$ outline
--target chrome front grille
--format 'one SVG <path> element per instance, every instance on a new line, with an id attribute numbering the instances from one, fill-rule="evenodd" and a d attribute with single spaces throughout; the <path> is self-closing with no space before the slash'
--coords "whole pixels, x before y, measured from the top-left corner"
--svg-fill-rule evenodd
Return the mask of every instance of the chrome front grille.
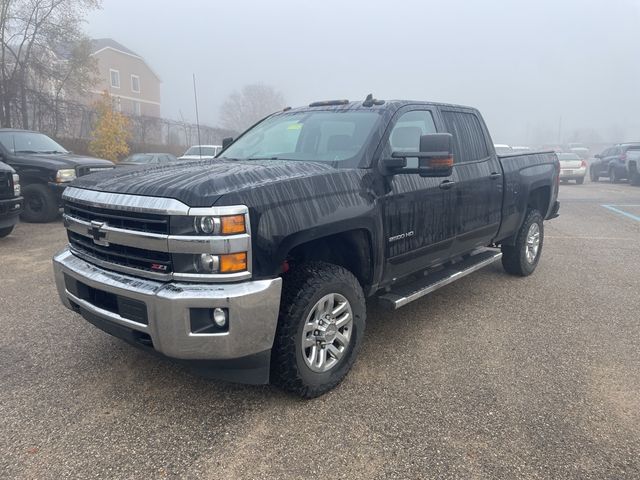
<path id="1" fill-rule="evenodd" d="M 67 229 L 70 249 L 76 256 L 104 268 L 138 276 L 159 280 L 176 280 L 206 282 L 227 282 L 251 279 L 251 245 L 247 206 L 192 208 L 174 199 L 107 193 L 68 187 L 63 194 L 64 204 L 64 224 Z M 244 215 L 247 232 L 243 234 L 221 236 L 196 234 L 188 235 L 171 235 L 171 218 L 179 216 L 195 217 L 204 215 Z M 233 273 L 183 273 L 184 258 L 202 254 L 223 255 L 246 251 L 247 257 L 247 270 Z"/>
<path id="2" fill-rule="evenodd" d="M 64 210 L 65 214 L 71 217 L 88 222 L 95 221 L 100 221 L 117 228 L 142 232 L 146 232 L 169 235 L 169 216 L 165 215 L 157 215 L 146 213 L 139 213 L 122 210 L 106 209 L 69 201 L 65 203 Z"/>
<path id="3" fill-rule="evenodd" d="M 13 192 L 12 173 L 10 172 L 0 172 L 0 198 L 11 198 L 14 196 Z"/>

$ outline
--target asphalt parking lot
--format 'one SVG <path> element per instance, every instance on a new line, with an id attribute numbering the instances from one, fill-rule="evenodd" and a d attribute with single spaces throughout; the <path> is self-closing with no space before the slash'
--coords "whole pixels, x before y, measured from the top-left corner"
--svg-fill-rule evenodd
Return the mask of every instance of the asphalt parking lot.
<path id="1" fill-rule="evenodd" d="M 640 188 L 605 183 L 561 186 L 561 217 L 546 224 L 544 253 L 536 274 L 524 279 L 506 276 L 499 265 L 490 266 L 392 314 L 370 305 L 364 348 L 351 373 L 337 389 L 318 399 L 304 402 L 269 386 L 257 387 L 220 383 L 199 378 L 180 367 L 142 352 L 101 332 L 61 306 L 54 288 L 50 257 L 66 243 L 62 222 L 42 225 L 24 224 L 0 244 L 0 478 L 309 478 L 640 478 L 640 469 L 640 227 Z"/>

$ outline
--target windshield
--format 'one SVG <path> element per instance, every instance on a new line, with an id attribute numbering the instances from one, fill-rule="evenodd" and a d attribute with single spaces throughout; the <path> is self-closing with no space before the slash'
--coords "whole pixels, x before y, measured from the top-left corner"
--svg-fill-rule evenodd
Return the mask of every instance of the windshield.
<path id="1" fill-rule="evenodd" d="M 577 155 L 575 154 L 557 154 L 559 160 L 562 161 L 578 161 L 582 159 Z"/>
<path id="2" fill-rule="evenodd" d="M 218 147 L 197 146 L 193 146 L 186 151 L 184 155 L 205 156 L 215 156 L 218 151 Z"/>
<path id="3" fill-rule="evenodd" d="M 68 153 L 65 149 L 57 143 L 45 135 L 33 132 L 13 131 L 0 132 L 0 142 L 7 151 L 14 153 Z"/>
<path id="4" fill-rule="evenodd" d="M 155 155 L 147 154 L 135 154 L 126 158 L 122 163 L 140 163 L 140 164 L 153 162 L 154 156 Z"/>
<path id="5" fill-rule="evenodd" d="M 287 113 L 270 117 L 247 132 L 225 151 L 222 158 L 241 160 L 260 159 L 335 162 L 343 162 L 360 156 L 379 118 L 379 111 L 347 111 L 311 111 Z"/>

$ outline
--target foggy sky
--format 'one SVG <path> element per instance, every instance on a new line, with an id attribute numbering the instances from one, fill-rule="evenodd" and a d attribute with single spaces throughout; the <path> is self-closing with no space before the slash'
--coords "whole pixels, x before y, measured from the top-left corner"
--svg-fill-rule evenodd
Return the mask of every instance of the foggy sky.
<path id="1" fill-rule="evenodd" d="M 596 129 L 604 141 L 640 140 L 640 0 L 447 0 L 384 0 L 257 0 L 161 2 L 157 0 L 104 0 L 103 9 L 90 15 L 86 28 L 91 37 L 111 37 L 143 56 L 162 79 L 162 113 L 164 117 L 195 119 L 191 73 L 197 74 L 201 122 L 216 125 L 220 106 L 228 94 L 248 83 L 265 83 L 281 90 L 290 106 L 301 106 L 316 100 L 337 98 L 362 99 L 371 92 L 380 99 L 408 99 L 440 101 L 475 106 L 482 111 L 496 143 L 524 144 L 550 137 L 547 141 L 556 141 L 560 128 L 565 142 L 576 129 Z"/>

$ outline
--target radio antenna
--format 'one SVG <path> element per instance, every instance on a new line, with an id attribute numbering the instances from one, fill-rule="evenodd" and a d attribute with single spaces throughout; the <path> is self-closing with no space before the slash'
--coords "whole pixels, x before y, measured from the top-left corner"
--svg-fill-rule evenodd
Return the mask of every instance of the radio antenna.
<path id="1" fill-rule="evenodd" d="M 200 135 L 199 114 L 198 108 L 198 104 L 196 84 L 196 80 L 195 73 L 193 73 L 193 86 L 194 94 L 195 108 L 196 118 L 197 132 L 198 144 L 198 148 L 200 159 L 202 159 L 202 147 Z"/>

